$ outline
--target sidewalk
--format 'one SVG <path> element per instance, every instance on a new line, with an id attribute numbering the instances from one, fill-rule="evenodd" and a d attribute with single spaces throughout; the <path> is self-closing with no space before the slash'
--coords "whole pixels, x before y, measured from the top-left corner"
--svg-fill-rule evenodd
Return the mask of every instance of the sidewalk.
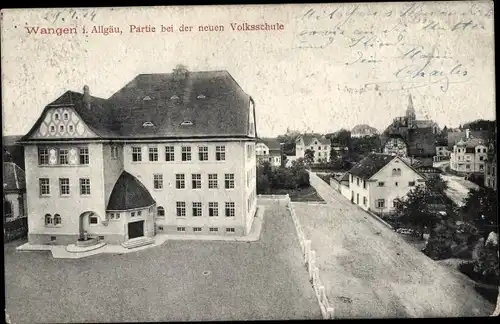
<path id="1" fill-rule="evenodd" d="M 51 251 L 53 257 L 56 258 L 77 259 L 104 253 L 113 254 L 121 254 L 139 251 L 153 247 L 159 246 L 170 240 L 184 240 L 207 241 L 220 241 L 243 242 L 253 242 L 259 240 L 264 220 L 265 208 L 264 206 L 258 206 L 254 221 L 250 233 L 246 236 L 237 236 L 189 235 L 167 234 L 157 234 L 154 238 L 154 243 L 148 245 L 137 247 L 132 249 L 128 249 L 120 245 L 112 245 L 106 244 L 92 250 L 83 252 L 69 252 L 66 246 L 46 245 L 34 245 L 26 243 L 16 248 L 17 251 Z"/>

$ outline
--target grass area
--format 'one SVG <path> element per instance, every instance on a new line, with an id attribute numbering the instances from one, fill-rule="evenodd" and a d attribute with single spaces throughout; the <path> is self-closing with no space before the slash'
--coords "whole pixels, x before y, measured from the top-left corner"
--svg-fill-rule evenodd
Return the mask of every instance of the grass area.
<path id="1" fill-rule="evenodd" d="M 259 242 L 249 242 L 170 241 L 160 246 L 126 254 L 102 254 L 80 259 L 54 259 L 49 252 L 16 252 L 15 247 L 23 242 L 14 242 L 4 245 L 5 275 L 5 308 L 13 323 L 96 323 L 190 321 L 280 320 L 287 319 L 320 319 L 321 315 L 315 295 L 302 262 L 302 256 L 292 220 L 284 207 L 272 205 L 266 207 L 262 232 Z"/>
<path id="2" fill-rule="evenodd" d="M 291 201 L 296 202 L 325 202 L 324 200 L 317 192 L 312 186 L 304 188 L 298 188 L 297 190 L 289 189 L 273 189 L 269 194 L 282 195 L 289 194 Z"/>

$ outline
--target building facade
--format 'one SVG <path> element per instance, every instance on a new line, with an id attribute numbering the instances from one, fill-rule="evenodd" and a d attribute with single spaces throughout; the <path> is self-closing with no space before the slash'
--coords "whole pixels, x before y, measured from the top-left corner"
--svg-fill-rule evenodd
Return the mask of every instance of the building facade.
<path id="1" fill-rule="evenodd" d="M 450 155 L 450 169 L 461 174 L 478 173 L 485 173 L 485 165 L 488 154 L 488 150 L 482 139 L 470 138 L 465 141 L 461 140 L 454 145 L 453 150 Z"/>
<path id="2" fill-rule="evenodd" d="M 5 220 L 10 221 L 18 218 L 27 216 L 26 207 L 26 193 L 25 172 L 16 164 L 12 162 L 3 162 L 3 181 L 4 203 L 4 207 L 3 211 Z"/>
<path id="3" fill-rule="evenodd" d="M 425 176 L 416 170 L 403 159 L 397 156 L 387 154 L 375 153 L 371 153 L 357 164 L 344 175 L 340 182 L 340 192 L 353 203 L 366 210 L 381 214 L 390 213 L 394 211 L 396 201 L 405 197 L 409 191 L 419 185 L 425 185 Z"/>
<path id="4" fill-rule="evenodd" d="M 326 162 L 330 161 L 330 155 L 331 145 L 331 141 L 322 136 L 317 136 L 305 134 L 303 135 L 299 135 L 296 140 L 296 158 L 305 158 L 305 154 L 307 150 L 311 150 L 314 152 L 314 156 L 313 163 L 317 163 Z"/>
<path id="5" fill-rule="evenodd" d="M 410 94 L 405 116 L 395 118 L 392 122 L 381 135 L 382 149 L 382 153 L 395 155 L 399 156 L 416 158 L 426 165 L 432 165 L 436 151 L 436 134 L 440 131 L 436 123 L 430 120 L 420 120 L 416 119 L 416 115 L 411 95 Z"/>
<path id="6" fill-rule="evenodd" d="M 69 91 L 47 106 L 31 130 L 22 139 L 25 151 L 28 214 L 29 212 L 29 242 L 36 244 L 69 244 L 86 237 L 98 237 L 108 243 L 117 244 L 139 237 L 151 237 L 159 233 L 210 235 L 246 235 L 250 230 L 256 209 L 255 107 L 253 99 L 243 91 L 227 71 L 190 72 L 184 69 L 177 69 L 168 74 L 141 74 L 109 98 L 105 99 L 90 96 L 88 87 L 84 87 L 83 94 Z"/>
<path id="7" fill-rule="evenodd" d="M 256 154 L 257 162 L 261 163 L 266 162 L 270 163 L 271 166 L 276 167 L 281 166 L 282 153 L 282 149 L 280 144 L 277 139 L 271 138 L 261 138 L 257 140 L 256 147 Z"/>

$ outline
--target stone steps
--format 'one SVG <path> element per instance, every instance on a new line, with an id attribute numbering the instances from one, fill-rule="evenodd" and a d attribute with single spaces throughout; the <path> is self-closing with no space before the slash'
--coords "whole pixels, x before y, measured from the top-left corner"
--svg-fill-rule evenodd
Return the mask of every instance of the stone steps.
<path id="1" fill-rule="evenodd" d="M 131 249 L 147 245 L 152 244 L 154 243 L 154 239 L 149 237 L 141 237 L 137 238 L 131 239 L 121 244 L 122 247 L 129 249 Z"/>

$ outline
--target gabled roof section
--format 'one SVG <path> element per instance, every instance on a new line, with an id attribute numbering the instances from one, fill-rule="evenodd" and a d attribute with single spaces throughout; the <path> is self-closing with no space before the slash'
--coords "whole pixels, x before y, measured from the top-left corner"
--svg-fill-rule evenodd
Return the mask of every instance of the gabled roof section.
<path id="1" fill-rule="evenodd" d="M 305 146 L 309 146 L 313 144 L 313 140 L 316 140 L 323 145 L 329 145 L 331 144 L 330 140 L 321 135 L 313 134 L 305 134 L 301 135 L 298 135 L 300 136 L 296 139 L 302 138 Z"/>
<path id="2" fill-rule="evenodd" d="M 13 190 L 26 190 L 25 172 L 18 166 L 14 163 L 10 162 L 3 162 L 3 186 L 4 190 L 8 191 Z"/>
<path id="3" fill-rule="evenodd" d="M 280 148 L 280 144 L 277 138 L 259 138 L 257 141 L 257 143 L 262 143 L 266 145 L 269 149 L 270 150 L 275 150 L 280 151 L 281 147 Z"/>
<path id="4" fill-rule="evenodd" d="M 64 94 L 46 106 L 38 119 L 30 130 L 21 140 L 24 141 L 29 139 L 39 127 L 42 123 L 48 110 L 52 109 L 52 108 L 65 106 L 74 109 L 76 112 L 89 128 L 96 134 L 101 137 L 113 136 L 113 120 L 111 112 L 107 108 L 107 104 L 106 100 L 101 98 L 90 96 L 90 105 L 88 108 L 83 102 L 83 95 L 84 94 L 72 91 L 66 91 Z"/>
<path id="5" fill-rule="evenodd" d="M 114 131 L 118 137 L 185 137 L 208 136 L 247 136 L 249 115 L 250 96 L 246 94 L 227 71 L 205 71 L 198 72 L 155 74 L 140 74 L 108 99 L 111 109 L 114 113 Z M 142 122 L 144 118 L 154 122 L 156 126 L 154 130 L 142 128 Z M 193 124 L 188 127 L 181 124 L 187 120 Z M 151 100 L 143 101 L 144 96 L 151 96 Z M 205 98 L 199 99 L 201 93 Z"/>
<path id="6" fill-rule="evenodd" d="M 108 100 L 90 96 L 91 106 L 87 107 L 83 101 L 84 94 L 71 91 L 66 92 L 46 107 L 33 127 L 22 139 L 27 140 L 38 129 L 48 109 L 55 107 L 67 106 L 73 108 L 89 128 L 100 137 L 116 139 L 124 138 L 215 137 L 248 137 L 249 131 L 249 108 L 251 99 L 227 71 L 203 71 L 196 72 L 153 74 L 140 74 L 113 95 Z M 143 127 L 144 121 L 152 121 L 156 127 Z M 188 127 L 181 124 L 187 120 L 193 124 Z"/>
<path id="7" fill-rule="evenodd" d="M 364 158 L 348 171 L 348 173 L 366 180 L 370 179 L 374 175 L 384 167 L 396 157 L 388 154 L 376 153 L 371 153 Z"/>
<path id="8" fill-rule="evenodd" d="M 107 210 L 119 211 L 147 207 L 155 204 L 155 201 L 147 189 L 136 177 L 125 171 L 124 170 L 116 182 L 109 199 Z"/>

